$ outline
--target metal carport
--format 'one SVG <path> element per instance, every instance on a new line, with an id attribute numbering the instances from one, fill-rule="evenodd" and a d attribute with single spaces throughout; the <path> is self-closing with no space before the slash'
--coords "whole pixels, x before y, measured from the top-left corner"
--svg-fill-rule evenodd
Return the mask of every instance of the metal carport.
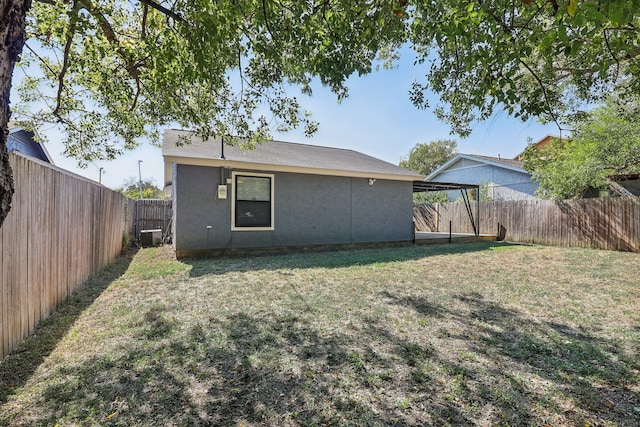
<path id="1" fill-rule="evenodd" d="M 468 214 L 475 236 L 479 236 L 479 205 L 480 207 L 479 198 L 479 185 L 473 184 L 447 183 L 439 182 L 413 181 L 413 193 L 443 191 L 460 190 L 464 202 L 467 210 Z M 475 219 L 470 202 L 468 191 L 470 189 L 475 189 L 477 194 L 478 202 L 476 205 L 476 210 Z"/>

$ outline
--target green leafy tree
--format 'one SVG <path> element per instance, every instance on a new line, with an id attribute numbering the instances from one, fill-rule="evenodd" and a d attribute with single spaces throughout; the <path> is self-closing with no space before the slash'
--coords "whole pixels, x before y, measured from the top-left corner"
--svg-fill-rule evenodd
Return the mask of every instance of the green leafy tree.
<path id="1" fill-rule="evenodd" d="M 495 0 L 491 1 L 457 0 L 435 1 L 416 1 L 411 24 L 411 40 L 417 48 L 419 63 L 429 63 L 429 69 L 424 82 L 417 81 L 412 89 L 412 100 L 420 107 L 430 107 L 425 93 L 430 90 L 440 95 L 441 102 L 434 107 L 436 114 L 451 124 L 455 132 L 464 136 L 470 132 L 470 122 L 486 119 L 498 108 L 524 120 L 532 117 L 558 123 L 567 123 L 582 115 L 581 106 L 599 101 L 614 91 L 640 93 L 640 7 L 639 1 L 611 0 L 580 1 L 576 0 Z"/>
<path id="2" fill-rule="evenodd" d="M 482 183 L 481 181 L 480 186 L 480 200 L 483 201 L 491 201 L 493 200 L 493 196 L 489 182 L 486 182 Z"/>
<path id="3" fill-rule="evenodd" d="M 142 199 L 164 199 L 164 192 L 154 184 L 153 180 L 149 179 L 142 180 L 141 185 L 138 178 L 130 177 L 125 180 L 122 186 L 115 189 L 115 191 L 119 192 L 131 199 L 140 199 L 140 186 L 142 189 Z"/>
<path id="4" fill-rule="evenodd" d="M 428 175 L 440 166 L 452 158 L 457 154 L 457 142 L 454 140 L 437 140 L 429 143 L 423 143 L 417 144 L 411 149 L 407 158 L 400 161 L 399 164 L 402 167 L 424 175 Z M 443 192 L 424 192 L 420 193 L 414 193 L 413 198 L 415 204 L 428 203 L 447 202 L 447 195 Z"/>
<path id="5" fill-rule="evenodd" d="M 67 136 L 66 154 L 84 161 L 112 157 L 137 144 L 141 137 L 157 135 L 158 127 L 172 122 L 194 130 L 199 136 L 236 135 L 254 142 L 264 138 L 271 128 L 282 129 L 304 126 L 309 134 L 317 128 L 297 99 L 286 95 L 287 84 L 297 85 L 308 95 L 313 78 L 332 89 L 340 99 L 348 94 L 344 84 L 349 75 L 370 73 L 378 58 L 393 61 L 401 46 L 409 42 L 418 53 L 417 64 L 429 65 L 424 81 L 416 81 L 411 90 L 411 100 L 420 108 L 433 108 L 437 115 L 451 124 L 453 132 L 467 136 L 472 121 L 486 119 L 498 108 L 523 119 L 534 118 L 562 123 L 581 113 L 580 107 L 614 91 L 640 94 L 640 3 L 636 0 L 495 0 L 491 1 L 347 0 L 324 1 L 272 0 L 178 0 L 174 2 L 97 0 L 38 0 L 31 9 L 31 0 L 0 0 L 0 170 L 0 223 L 9 211 L 13 187 L 6 146 L 11 77 L 28 35 L 30 41 L 23 59 L 29 70 L 39 67 L 42 74 L 26 79 L 20 96 L 26 107 L 16 109 L 34 128 L 42 120 L 58 123 Z M 441 96 L 438 105 L 430 106 L 427 101 L 428 90 Z"/>
<path id="6" fill-rule="evenodd" d="M 395 0 L 354 1 L 188 0 L 161 2 L 154 0 L 37 0 L 0 0 L 0 130 L 0 224 L 9 211 L 13 190 L 13 183 L 6 146 L 11 80 L 16 62 L 20 56 L 27 75 L 19 89 L 21 104 L 14 108 L 22 125 L 33 130 L 45 122 L 57 123 L 64 135 L 65 155 L 77 158 L 81 165 L 96 159 L 110 159 L 137 145 L 143 137 L 158 140 L 160 127 L 173 124 L 190 129 L 199 137 L 233 136 L 249 145 L 267 138 L 270 132 L 302 127 L 311 135 L 318 126 L 295 97 L 287 95 L 287 87 L 297 85 L 304 94 L 311 95 L 311 82 L 315 79 L 336 93 L 339 100 L 348 95 L 345 82 L 349 76 L 369 73 L 378 61 L 393 57 L 393 53 L 406 38 L 406 21 Z"/>
<path id="7" fill-rule="evenodd" d="M 448 198 L 445 192 L 439 191 L 433 192 L 422 192 L 413 194 L 413 200 L 414 204 L 424 204 L 439 203 L 443 203 L 448 202 Z"/>
<path id="8" fill-rule="evenodd" d="M 427 143 L 416 144 L 410 151 L 408 157 L 399 162 L 400 166 L 426 176 L 432 172 L 452 158 L 457 154 L 457 141 L 448 139 L 446 140 L 438 140 Z"/>
<path id="9" fill-rule="evenodd" d="M 588 189 L 605 189 L 609 187 L 610 177 L 616 174 L 640 173 L 640 109 L 632 103 L 622 104 L 618 101 L 609 101 L 606 105 L 596 108 L 587 118 L 577 123 L 570 139 L 553 139 L 550 145 L 541 148 L 531 145 L 526 149 L 523 156 L 524 168 L 532 174 L 532 178 L 539 183 L 538 194 L 542 197 L 559 200 L 582 197 Z"/>

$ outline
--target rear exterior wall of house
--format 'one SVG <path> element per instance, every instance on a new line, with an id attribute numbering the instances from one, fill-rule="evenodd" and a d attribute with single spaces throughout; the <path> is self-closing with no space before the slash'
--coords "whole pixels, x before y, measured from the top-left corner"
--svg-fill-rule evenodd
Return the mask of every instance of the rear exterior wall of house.
<path id="1" fill-rule="evenodd" d="M 413 240 L 412 195 L 412 183 L 408 181 L 375 180 L 371 186 L 369 179 L 280 172 L 271 173 L 233 170 L 216 167 L 196 166 L 173 164 L 173 196 L 174 200 L 173 241 L 178 256 L 212 253 L 229 249 L 268 248 L 389 242 L 407 242 Z M 232 208 L 235 192 L 232 184 L 234 176 L 243 173 L 269 176 L 273 183 L 272 206 L 272 229 L 255 230 L 250 228 L 234 229 Z M 226 185 L 227 193 L 226 199 L 218 196 L 218 185 Z"/>

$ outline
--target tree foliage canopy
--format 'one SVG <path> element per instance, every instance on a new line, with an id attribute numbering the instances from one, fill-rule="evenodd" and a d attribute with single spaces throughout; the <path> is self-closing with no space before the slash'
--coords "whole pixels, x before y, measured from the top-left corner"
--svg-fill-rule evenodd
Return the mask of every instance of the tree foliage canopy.
<path id="1" fill-rule="evenodd" d="M 455 156 L 457 152 L 457 142 L 454 140 L 438 140 L 427 143 L 416 144 L 410 151 L 408 157 L 399 162 L 400 166 L 421 174 L 426 176 L 435 170 L 440 166 Z M 426 203 L 447 202 L 447 197 L 444 192 L 423 192 L 413 194 L 413 199 L 416 204 Z"/>
<path id="2" fill-rule="evenodd" d="M 269 131 L 304 127 L 310 135 L 317 126 L 298 99 L 287 94 L 287 85 L 296 85 L 309 95 L 314 77 L 342 98 L 348 93 L 345 81 L 351 74 L 368 74 L 379 59 L 393 61 L 403 43 L 411 43 L 418 55 L 417 63 L 429 65 L 424 81 L 417 80 L 411 89 L 411 98 L 418 107 L 433 107 L 438 116 L 451 124 L 453 132 L 468 135 L 472 121 L 488 118 L 498 106 L 523 119 L 534 117 L 560 123 L 570 121 L 584 103 L 596 101 L 613 90 L 640 93 L 640 0 L 607 0 L 578 2 L 574 0 L 446 0 L 431 2 L 401 0 L 276 1 L 252 0 L 179 0 L 170 5 L 152 0 L 121 2 L 113 0 L 41 0 L 34 3 L 28 21 L 29 44 L 22 61 L 40 69 L 29 74 L 21 89 L 21 116 L 30 118 L 34 126 L 43 121 L 61 123 L 66 131 L 66 154 L 87 161 L 96 158 L 110 158 L 135 145 L 142 136 L 157 135 L 157 128 L 174 122 L 203 136 L 232 135 L 255 141 L 267 138 Z M 428 106 L 426 91 L 436 91 L 442 101 L 436 106 Z"/>
<path id="3" fill-rule="evenodd" d="M 408 169 L 423 175 L 428 175 L 440 166 L 452 158 L 457 154 L 457 142 L 454 140 L 447 139 L 445 140 L 438 140 L 427 143 L 416 144 L 410 151 L 407 158 L 400 161 L 399 165 L 404 168 Z"/>
<path id="4" fill-rule="evenodd" d="M 609 187 L 610 179 L 613 175 L 640 173 L 640 110 L 634 104 L 622 104 L 618 101 L 610 101 L 605 105 L 597 108 L 585 119 L 578 123 L 570 139 L 554 139 L 550 145 L 539 148 L 534 145 L 528 146 L 523 155 L 524 168 L 532 173 L 532 178 L 540 183 L 538 193 L 543 197 L 555 199 L 566 199 L 580 197 L 589 189 L 604 189 Z"/>
<path id="5" fill-rule="evenodd" d="M 78 158 L 82 162 L 112 158 L 149 136 L 158 136 L 159 127 L 174 123 L 193 130 L 200 137 L 235 135 L 251 142 L 265 139 L 270 131 L 303 127 L 310 135 L 318 127 L 298 100 L 286 92 L 290 84 L 299 87 L 304 94 L 310 94 L 313 79 L 332 89 L 340 100 L 348 94 L 345 82 L 349 76 L 369 73 L 379 60 L 394 62 L 401 46 L 409 43 L 417 53 L 417 63 L 428 66 L 424 78 L 415 82 L 409 94 L 417 107 L 432 108 L 458 135 L 468 135 L 472 121 L 486 119 L 499 107 L 524 120 L 533 117 L 560 123 L 573 120 L 585 103 L 598 102 L 606 93 L 640 94 L 640 0 L 444 0 L 432 1 L 410 0 L 177 0 L 169 3 L 152 0 L 36 0 L 31 8 L 31 0 L 0 0 L 0 79 L 3 97 L 0 103 L 0 221 L 5 219 L 13 191 L 6 151 L 6 124 L 9 119 L 9 87 L 14 64 L 21 52 L 27 76 L 20 90 L 21 104 L 15 108 L 26 127 L 37 128 L 44 122 L 59 123 L 65 136 L 66 155 Z M 426 95 L 431 90 L 441 97 L 438 105 L 429 106 Z M 26 13 L 26 32 L 30 41 L 23 51 Z"/>
<path id="6" fill-rule="evenodd" d="M 402 20 L 392 12 L 396 3 L 386 0 L 362 3 L 350 1 L 317 2 L 245 0 L 223 1 L 199 0 L 178 0 L 170 6 L 150 0 L 123 2 L 115 0 L 41 0 L 32 5 L 27 28 L 29 38 L 22 62 L 28 74 L 20 89 L 22 102 L 17 111 L 34 126 L 43 121 L 61 124 L 66 132 L 66 154 L 85 162 L 98 158 L 113 158 L 126 149 L 134 147 L 143 136 L 158 136 L 159 126 L 175 123 L 205 138 L 211 136 L 233 136 L 255 142 L 267 138 L 269 132 L 304 126 L 308 135 L 315 131 L 316 125 L 296 98 L 287 95 L 287 85 L 297 85 L 310 95 L 312 78 L 317 78 L 341 98 L 348 94 L 344 82 L 350 75 L 370 73 L 374 63 L 403 40 L 405 30 Z"/>
<path id="7" fill-rule="evenodd" d="M 130 177 L 123 182 L 122 186 L 114 189 L 116 191 L 131 199 L 140 199 L 140 187 L 142 187 L 142 199 L 164 199 L 164 195 L 163 190 L 157 187 L 151 179 L 146 179 L 141 182 L 136 177 Z"/>
<path id="8" fill-rule="evenodd" d="M 613 91 L 640 94 L 640 0 L 612 0 L 585 1 L 569 0 L 509 0 L 471 1 L 443 0 L 428 2 L 416 1 L 415 14 L 411 22 L 411 38 L 420 54 L 419 61 L 431 63 L 425 82 L 415 82 L 411 97 L 418 106 L 427 107 L 425 91 L 431 89 L 440 95 L 442 103 L 434 108 L 436 113 L 451 124 L 454 131 L 463 135 L 470 133 L 469 124 L 476 119 L 487 119 L 497 106 L 522 119 L 534 118 L 561 123 L 573 122 L 585 103 L 598 102 Z"/>

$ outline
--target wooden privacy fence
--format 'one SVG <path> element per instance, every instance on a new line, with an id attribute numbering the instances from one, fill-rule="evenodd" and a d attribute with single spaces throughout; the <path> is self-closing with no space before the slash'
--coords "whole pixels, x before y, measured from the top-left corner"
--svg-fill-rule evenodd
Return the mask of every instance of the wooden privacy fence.
<path id="1" fill-rule="evenodd" d="M 480 234 L 496 235 L 508 241 L 515 242 L 612 250 L 640 252 L 640 198 L 636 197 L 620 198 L 586 199 L 560 202 L 545 200 L 496 201 L 480 202 Z M 454 233 L 469 233 L 473 232 L 464 203 L 437 203 L 430 205 L 419 205 L 414 208 L 414 222 L 418 231 L 432 231 L 449 232 L 449 222 Z M 474 207 L 476 202 L 471 202 Z"/>
<path id="2" fill-rule="evenodd" d="M 135 239 L 137 235 L 136 232 L 136 200 L 131 199 L 127 198 L 125 202 L 125 233 L 130 237 Z"/>
<path id="3" fill-rule="evenodd" d="M 135 226 L 134 235 L 136 238 L 140 238 L 140 231 L 145 230 L 153 230 L 158 229 L 162 230 L 163 238 L 168 235 L 170 228 L 170 223 L 172 203 L 171 200 L 151 199 L 144 199 L 142 200 L 135 200 L 132 213 Z"/>
<path id="4" fill-rule="evenodd" d="M 125 230 L 125 197 L 105 187 L 47 164 L 32 160 L 20 155 L 10 154 L 10 161 L 15 180 L 15 191 L 10 212 L 0 229 L 0 358 L 5 356 L 32 332 L 39 322 L 43 320 L 68 296 L 93 274 L 112 261 L 121 253 L 123 234 Z"/>

